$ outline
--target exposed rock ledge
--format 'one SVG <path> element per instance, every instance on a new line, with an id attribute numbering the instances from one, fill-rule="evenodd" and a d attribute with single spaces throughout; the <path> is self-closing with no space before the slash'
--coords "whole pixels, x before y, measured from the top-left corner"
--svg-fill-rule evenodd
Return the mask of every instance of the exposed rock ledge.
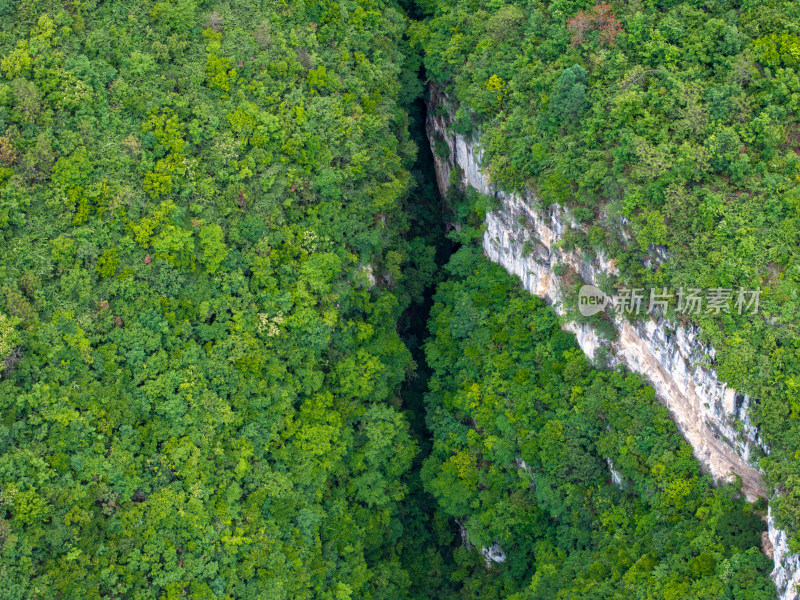
<path id="1" fill-rule="evenodd" d="M 669 410 L 680 431 L 691 445 L 698 460 L 716 480 L 730 480 L 737 476 L 741 478 L 743 491 L 750 501 L 766 496 L 759 472 L 749 462 L 753 448 L 763 447 L 757 430 L 747 418 L 749 398 L 726 385 L 707 364 L 715 355 L 714 349 L 701 342 L 696 328 L 678 326 L 663 319 L 652 318 L 631 322 L 618 317 L 614 323 L 620 333 L 615 343 L 603 342 L 591 326 L 570 322 L 563 326 L 575 334 L 582 349 L 592 359 L 601 346 L 607 346 L 610 363 L 623 365 L 647 378 L 654 388 L 659 399 Z M 546 300 L 559 314 L 564 315 L 562 279 L 553 268 L 560 264 L 577 273 L 585 283 L 598 284 L 598 275 L 615 273 L 614 263 L 603 257 L 587 261 L 579 253 L 560 249 L 557 244 L 572 221 L 568 213 L 557 206 L 542 212 L 533 208 L 535 201 L 499 191 L 481 173 L 479 151 L 473 143 L 447 129 L 454 116 L 452 110 L 439 116 L 434 109 L 442 99 L 434 89 L 427 123 L 428 135 L 434 155 L 438 186 L 443 194 L 453 179 L 461 187 L 471 186 L 483 193 L 499 197 L 501 208 L 486 215 L 483 249 L 489 258 L 520 278 L 526 289 Z M 774 547 L 775 570 L 772 575 L 782 600 L 800 600 L 795 588 L 800 581 L 800 557 L 789 554 L 785 532 L 775 529 L 770 512 L 768 536 Z M 445 160 L 436 155 L 436 139 L 447 143 L 449 155 Z"/>

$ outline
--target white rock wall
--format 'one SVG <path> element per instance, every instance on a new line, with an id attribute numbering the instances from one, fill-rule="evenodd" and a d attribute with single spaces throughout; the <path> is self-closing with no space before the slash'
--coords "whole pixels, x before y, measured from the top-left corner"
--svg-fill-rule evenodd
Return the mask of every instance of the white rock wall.
<path id="1" fill-rule="evenodd" d="M 800 594 L 796 591 L 800 585 L 800 556 L 791 553 L 788 544 L 788 538 L 786 532 L 775 528 L 774 517 L 769 509 L 767 518 L 768 528 L 768 536 L 772 546 L 775 568 L 772 573 L 772 577 L 777 587 L 782 600 L 798 600 Z"/>

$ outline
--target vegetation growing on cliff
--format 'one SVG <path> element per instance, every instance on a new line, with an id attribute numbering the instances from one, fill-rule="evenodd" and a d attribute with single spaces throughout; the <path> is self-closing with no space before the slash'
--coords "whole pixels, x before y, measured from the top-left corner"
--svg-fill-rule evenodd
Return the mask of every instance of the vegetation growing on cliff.
<path id="1" fill-rule="evenodd" d="M 426 4 L 430 18 L 413 25 L 411 36 L 424 50 L 427 72 L 459 105 L 454 130 L 478 136 L 491 180 L 507 190 L 526 189 L 544 204 L 567 204 L 582 222 L 595 225 L 592 236 L 577 235 L 585 246 L 606 252 L 617 260 L 619 287 L 762 289 L 759 316 L 705 313 L 694 318 L 717 349 L 715 370 L 733 387 L 757 398 L 752 415 L 772 453 L 760 461 L 774 492 L 779 525 L 791 532 L 800 531 L 800 387 L 799 312 L 800 248 L 800 120 L 800 39 L 797 35 L 798 5 L 794 1 L 724 2 L 657 1 L 599 4 L 592 1 L 445 1 Z M 653 245 L 665 245 L 670 257 L 665 263 L 642 260 Z"/>

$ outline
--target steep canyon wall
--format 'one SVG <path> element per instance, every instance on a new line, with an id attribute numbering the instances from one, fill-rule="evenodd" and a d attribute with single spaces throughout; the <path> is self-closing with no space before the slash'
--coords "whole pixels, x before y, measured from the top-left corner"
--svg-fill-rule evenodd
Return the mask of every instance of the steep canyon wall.
<path id="1" fill-rule="evenodd" d="M 678 325 L 662 318 L 649 317 L 631 322 L 617 315 L 613 321 L 619 335 L 615 341 L 604 340 L 591 325 L 567 320 L 564 327 L 575 334 L 583 351 L 593 360 L 601 350 L 611 366 L 621 364 L 642 375 L 652 384 L 660 401 L 668 408 L 680 431 L 691 445 L 697 458 L 712 476 L 719 481 L 740 477 L 745 495 L 752 501 L 766 494 L 759 471 L 749 462 L 756 447 L 768 452 L 748 416 L 749 398 L 721 382 L 713 368 L 714 348 L 702 343 L 697 327 Z M 597 285 L 601 276 L 615 273 L 614 262 L 602 256 L 587 257 L 578 250 L 565 251 L 558 244 L 573 221 L 568 212 L 558 207 L 537 210 L 535 198 L 506 193 L 491 184 L 480 170 L 480 152 L 475 143 L 450 131 L 454 112 L 443 96 L 433 88 L 426 126 L 434 155 L 438 185 L 443 195 L 452 183 L 463 188 L 471 186 L 480 192 L 498 197 L 500 209 L 487 213 L 482 243 L 486 256 L 520 278 L 526 290 L 546 300 L 562 316 L 572 307 L 564 293 L 574 287 L 574 276 L 578 275 L 584 283 Z M 786 533 L 776 529 L 770 511 L 767 521 L 775 568 L 772 575 L 782 600 L 800 600 L 795 588 L 800 581 L 800 557 L 790 554 Z M 442 141 L 447 145 L 448 155 L 445 159 L 435 151 Z"/>

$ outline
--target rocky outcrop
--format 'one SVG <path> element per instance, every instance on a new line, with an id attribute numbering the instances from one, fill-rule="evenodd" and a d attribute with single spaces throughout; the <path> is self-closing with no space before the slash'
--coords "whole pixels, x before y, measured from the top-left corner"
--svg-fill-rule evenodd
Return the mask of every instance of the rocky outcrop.
<path id="1" fill-rule="evenodd" d="M 800 556 L 791 553 L 786 532 L 776 528 L 771 510 L 768 510 L 767 518 L 768 530 L 768 536 L 772 549 L 775 568 L 771 574 L 779 593 L 779 597 L 783 600 L 800 600 L 800 593 L 796 592 L 800 584 Z"/>
<path id="2" fill-rule="evenodd" d="M 768 451 L 748 417 L 749 398 L 729 387 L 719 379 L 713 368 L 714 348 L 702 342 L 697 327 L 679 325 L 653 315 L 632 321 L 617 315 L 610 317 L 618 334 L 614 340 L 605 339 L 590 325 L 566 319 L 564 327 L 575 334 L 582 349 L 592 360 L 602 353 L 610 366 L 621 364 L 642 375 L 652 384 L 659 399 L 667 408 L 701 464 L 718 481 L 741 478 L 743 492 L 750 501 L 767 496 L 759 472 L 751 463 L 755 451 Z M 474 142 L 449 130 L 453 110 L 446 110 L 445 100 L 433 89 L 431 106 L 427 126 L 436 165 L 437 181 L 443 194 L 452 182 L 461 187 L 469 186 L 499 199 L 499 209 L 487 214 L 482 242 L 486 256 L 520 278 L 524 287 L 547 301 L 561 316 L 578 307 L 569 297 L 578 277 L 583 283 L 598 285 L 603 277 L 616 273 L 614 262 L 603 255 L 587 256 L 577 250 L 564 250 L 560 244 L 568 228 L 576 226 L 567 210 L 557 207 L 540 210 L 535 198 L 506 193 L 492 185 L 481 171 L 479 150 Z M 769 519 L 769 537 L 774 547 L 775 570 L 772 575 L 784 600 L 795 600 L 794 586 L 800 579 L 800 558 L 789 554 L 785 533 L 776 529 L 773 521 Z M 446 158 L 436 154 L 436 146 L 443 150 L 443 141 L 449 153 Z"/>
<path id="3" fill-rule="evenodd" d="M 624 485 L 624 480 L 620 472 L 615 469 L 611 457 L 606 459 L 611 477 L 612 482 L 616 485 L 622 488 Z"/>
<path id="4" fill-rule="evenodd" d="M 480 553 L 484 556 L 487 568 L 491 567 L 491 563 L 504 563 L 507 557 L 505 553 L 500 546 L 498 542 L 494 542 L 491 546 L 483 548 Z"/>
<path id="5" fill-rule="evenodd" d="M 490 546 L 481 548 L 479 552 L 484 558 L 485 564 L 487 569 L 491 568 L 492 563 L 500 564 L 506 561 L 507 557 L 499 543 L 495 541 Z M 474 544 L 470 540 L 468 532 L 459 519 L 454 519 L 459 530 L 462 546 L 471 549 L 475 548 Z"/>

